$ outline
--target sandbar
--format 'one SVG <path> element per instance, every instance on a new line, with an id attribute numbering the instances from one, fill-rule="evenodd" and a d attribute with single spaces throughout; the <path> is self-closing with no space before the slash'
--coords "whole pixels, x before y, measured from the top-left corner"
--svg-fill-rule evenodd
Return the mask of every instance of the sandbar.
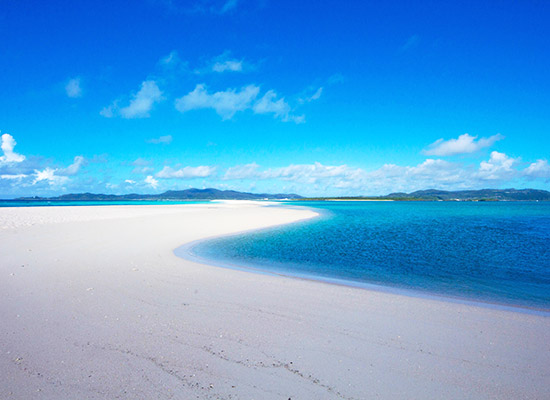
<path id="1" fill-rule="evenodd" d="M 267 206 L 260 202 L 224 202 L 203 204 L 73 207 L 0 208 L 0 399 L 434 399 L 550 399 L 550 321 L 549 317 L 362 289 L 293 278 L 227 269 L 182 259 L 172 252 L 181 245 L 200 239 L 292 222 L 316 216 L 314 210 Z"/>

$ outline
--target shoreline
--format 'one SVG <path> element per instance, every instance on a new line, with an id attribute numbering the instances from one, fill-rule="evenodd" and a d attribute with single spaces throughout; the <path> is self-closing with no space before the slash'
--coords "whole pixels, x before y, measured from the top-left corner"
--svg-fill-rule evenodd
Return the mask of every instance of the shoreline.
<path id="1" fill-rule="evenodd" d="M 451 303 L 517 313 L 546 317 L 550 317 L 550 309 L 530 307 L 523 305 L 486 301 L 472 298 L 447 296 L 433 292 L 423 291 L 410 288 L 393 287 L 388 285 L 335 278 L 330 278 L 312 274 L 305 274 L 295 273 L 290 271 L 280 272 L 262 268 L 234 263 L 227 261 L 212 259 L 200 256 L 192 252 L 193 247 L 202 243 L 219 237 L 217 237 L 203 239 L 190 243 L 185 244 L 173 250 L 178 257 L 191 261 L 214 267 L 239 271 L 262 275 L 267 275 L 313 282 L 330 285 L 333 285 L 400 296 Z M 235 234 L 229 234 L 227 237 L 233 236 Z"/>
<path id="2" fill-rule="evenodd" d="M 173 250 L 174 254 L 183 259 L 215 267 L 246 272 L 263 275 L 268 275 L 341 286 L 370 291 L 369 290 L 396 295 L 445 302 L 505 311 L 521 313 L 546 317 L 550 317 L 550 309 L 511 303 L 448 295 L 411 288 L 406 288 L 376 283 L 356 281 L 340 278 L 325 277 L 319 275 L 295 272 L 289 270 L 277 271 L 250 264 L 235 262 L 227 260 L 204 257 L 193 252 L 194 247 L 208 241 L 217 239 L 243 235 L 260 231 L 264 231 L 288 224 L 279 224 L 270 226 L 253 229 L 240 232 L 218 235 L 183 244 Z M 294 206 L 277 203 L 273 205 L 294 209 L 306 209 L 318 214 L 311 217 L 292 222 L 292 224 L 322 217 L 325 211 L 311 206 Z"/>
<path id="3" fill-rule="evenodd" d="M 260 398 L 265 399 L 308 398 L 477 399 L 484 398 L 521 399 L 549 397 L 548 370 L 550 363 L 550 319 L 540 316 L 431 300 L 298 279 L 219 268 L 182 259 L 172 251 L 182 244 L 209 237 L 290 222 L 315 215 L 311 211 L 237 203 L 152 206 L 27 208 L 0 212 L 0 290 L 2 294 L 0 338 L 4 348 L 0 357 L 0 398 L 74 399 L 135 398 L 177 399 L 198 398 Z"/>

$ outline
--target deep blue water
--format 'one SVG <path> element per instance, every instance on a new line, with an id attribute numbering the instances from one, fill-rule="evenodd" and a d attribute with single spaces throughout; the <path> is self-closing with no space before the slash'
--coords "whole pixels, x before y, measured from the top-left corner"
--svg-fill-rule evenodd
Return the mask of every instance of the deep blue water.
<path id="1" fill-rule="evenodd" d="M 135 200 L 119 201 L 48 201 L 46 200 L 34 201 L 4 200 L 0 200 L 0 207 L 38 207 L 61 206 L 94 206 L 117 205 L 153 205 L 176 204 L 188 204 L 205 203 L 209 201 L 172 201 L 168 200 L 148 201 Z"/>
<path id="2" fill-rule="evenodd" d="M 190 250 L 196 256 L 213 259 L 223 264 L 253 268 L 290 275 L 328 280 L 343 280 L 352 285 L 367 286 L 371 284 L 448 297 L 532 308 L 550 310 L 550 202 L 309 202 L 293 204 L 309 206 L 323 211 L 322 217 L 290 225 L 201 242 Z"/>

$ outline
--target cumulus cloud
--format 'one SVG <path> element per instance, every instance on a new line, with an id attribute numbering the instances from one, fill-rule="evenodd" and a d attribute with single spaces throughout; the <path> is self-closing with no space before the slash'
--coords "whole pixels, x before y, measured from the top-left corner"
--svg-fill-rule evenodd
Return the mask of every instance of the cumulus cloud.
<path id="1" fill-rule="evenodd" d="M 67 182 L 69 178 L 65 176 L 60 176 L 55 173 L 58 170 L 47 167 L 43 171 L 37 170 L 34 171 L 34 178 L 33 185 L 39 182 L 44 181 L 48 183 L 52 186 L 58 186 L 62 185 Z"/>
<path id="2" fill-rule="evenodd" d="M 150 175 L 144 179 L 144 181 L 145 183 L 152 188 L 155 189 L 158 187 L 158 180 L 154 179 L 154 177 Z"/>
<path id="3" fill-rule="evenodd" d="M 75 78 L 73 78 L 69 80 L 65 87 L 65 90 L 68 97 L 73 98 L 78 98 L 82 96 L 81 81 L 79 77 Z"/>
<path id="4" fill-rule="evenodd" d="M 511 178 L 518 172 L 512 167 L 516 165 L 521 159 L 508 157 L 506 154 L 493 151 L 490 156 L 490 160 L 481 162 L 477 177 L 484 180 L 502 180 Z"/>
<path id="5" fill-rule="evenodd" d="M 535 162 L 530 164 L 527 168 L 524 169 L 523 174 L 527 177 L 531 179 L 541 178 L 545 178 L 550 179 L 550 166 L 547 160 L 540 159 Z"/>
<path id="6" fill-rule="evenodd" d="M 481 138 L 477 140 L 477 136 L 472 136 L 466 133 L 461 135 L 456 139 L 450 139 L 448 140 L 440 139 L 430 145 L 430 146 L 422 152 L 427 155 L 442 156 L 447 156 L 472 153 L 476 152 L 484 148 L 492 146 L 495 142 L 503 139 L 505 137 L 500 134 L 496 134 L 488 138 Z"/>
<path id="7" fill-rule="evenodd" d="M 150 112 L 155 105 L 163 100 L 163 93 L 159 88 L 157 84 L 153 79 L 142 82 L 139 92 L 133 95 L 129 105 L 125 107 L 120 107 L 118 100 L 114 101 L 111 105 L 102 109 L 100 113 L 103 117 L 110 118 L 119 115 L 124 118 L 128 119 L 137 118 L 146 118 L 150 116 Z"/>
<path id="8" fill-rule="evenodd" d="M 0 163 L 19 163 L 25 160 L 26 156 L 14 152 L 14 149 L 17 143 L 12 135 L 6 133 L 1 136 L 1 143 L 0 147 L 2 150 L 4 155 L 0 157 Z"/>
<path id="9" fill-rule="evenodd" d="M 205 109 L 212 108 L 225 120 L 232 118 L 236 112 L 245 110 L 250 108 L 252 102 L 257 96 L 260 90 L 256 85 L 249 85 L 242 88 L 238 91 L 235 89 L 229 89 L 209 94 L 204 84 L 198 84 L 193 91 L 176 100 L 175 106 L 177 110 L 183 113 L 195 109 Z"/>
<path id="10" fill-rule="evenodd" d="M 183 168 L 177 170 L 172 168 L 168 166 L 166 166 L 154 176 L 158 178 L 168 179 L 172 178 L 183 179 L 188 179 L 206 177 L 213 175 L 217 169 L 215 167 L 207 166 L 203 166 L 193 167 L 187 166 Z"/>
<path id="11" fill-rule="evenodd" d="M 173 138 L 171 135 L 164 135 L 166 136 L 161 136 L 157 138 L 154 138 L 147 140 L 147 143 L 156 144 L 169 144 L 172 142 Z"/>

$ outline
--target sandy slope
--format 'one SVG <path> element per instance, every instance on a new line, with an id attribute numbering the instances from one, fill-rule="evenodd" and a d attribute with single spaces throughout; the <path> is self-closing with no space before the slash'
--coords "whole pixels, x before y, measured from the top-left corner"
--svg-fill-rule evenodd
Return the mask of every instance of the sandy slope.
<path id="1" fill-rule="evenodd" d="M 201 265 L 175 257 L 172 250 L 184 243 L 208 236 L 288 222 L 315 215 L 310 211 L 258 206 L 254 203 L 207 204 L 209 205 L 24 208 L 0 209 L 0 399 L 331 399 L 550 399 L 550 318 L 369 291 L 281 277 L 254 274 Z"/>

